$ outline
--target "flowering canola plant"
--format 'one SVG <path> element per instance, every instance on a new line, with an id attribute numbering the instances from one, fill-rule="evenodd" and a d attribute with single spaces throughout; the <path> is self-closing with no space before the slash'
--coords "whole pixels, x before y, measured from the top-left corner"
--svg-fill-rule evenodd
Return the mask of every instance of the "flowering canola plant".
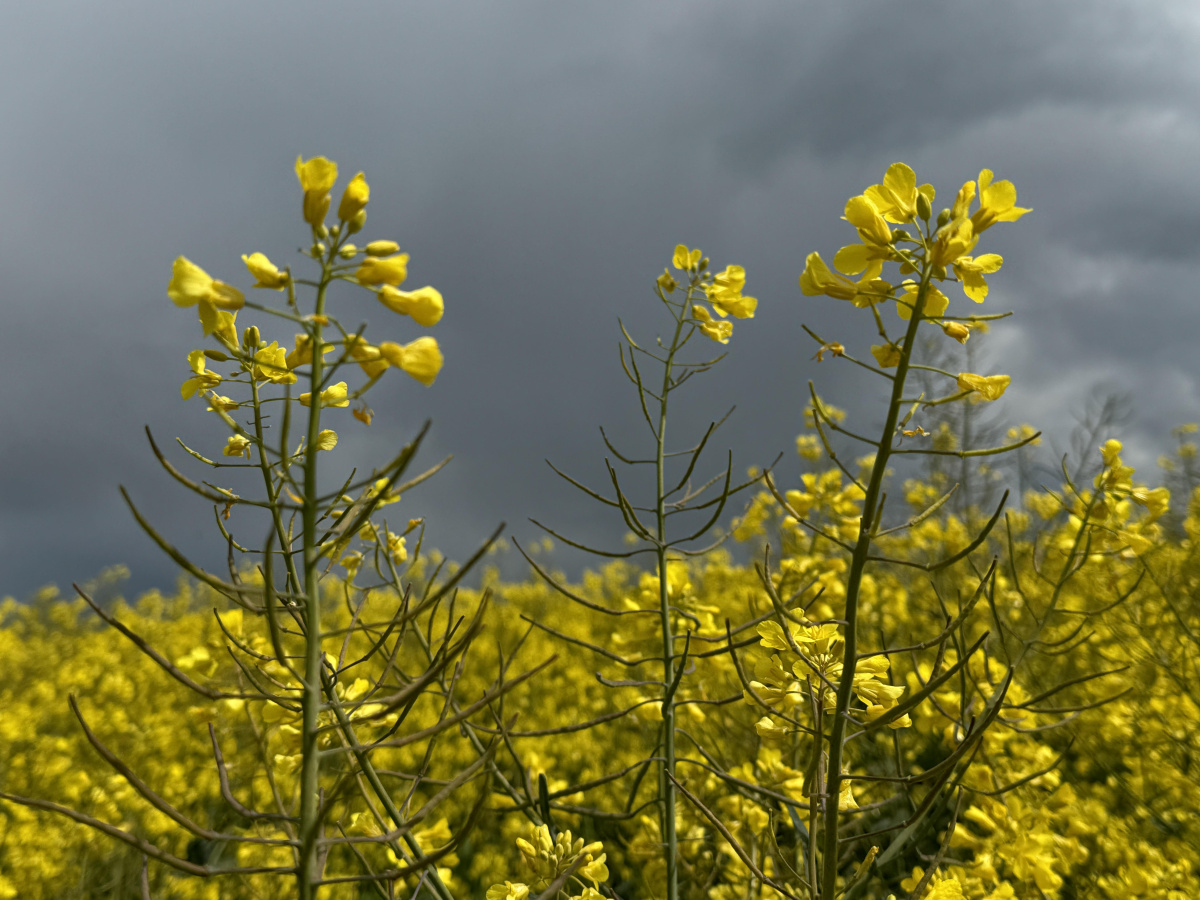
<path id="1" fill-rule="evenodd" d="M 934 190 L 899 163 L 843 209 L 858 238 L 826 262 L 810 253 L 799 287 L 870 313 L 866 354 L 853 335 L 815 339 L 818 362 L 868 368 L 886 394 L 876 430 L 854 422 L 810 387 L 795 457 L 735 481 L 731 461 L 693 485 L 700 455 L 722 418 L 682 452 L 667 447 L 668 398 L 721 359 L 686 357 L 689 341 L 735 348 L 734 325 L 762 314 L 739 265 L 714 272 L 701 252 L 681 244 L 653 286 L 669 331 L 655 344 L 626 337 L 621 356 L 651 438 L 646 454 L 607 447 L 621 464 L 653 467 L 655 488 L 640 494 L 611 466 L 604 491 L 563 476 L 619 517 L 629 539 L 575 584 L 553 570 L 550 539 L 524 548 L 531 577 L 506 583 L 489 567 L 476 587 L 425 544 L 425 518 L 408 511 L 411 490 L 434 471 L 405 475 L 421 437 L 368 475 L 323 487 L 316 474 L 347 428 L 371 425 L 365 394 L 394 368 L 423 385 L 435 383 L 443 358 L 432 335 L 369 341 L 333 290 L 364 291 L 420 329 L 437 325 L 444 303 L 434 287 L 404 291 L 410 259 L 393 241 L 350 242 L 364 227 L 370 188 L 361 173 L 348 183 L 329 226 L 337 166 L 320 157 L 296 163 L 316 277 L 307 280 L 256 252 L 245 254 L 246 290 L 176 259 L 167 295 L 182 308 L 195 308 L 208 346 L 189 352 L 181 393 L 224 429 L 207 450 L 182 448 L 222 482 L 192 479 L 153 446 L 167 473 L 211 502 L 230 570 L 220 575 L 199 567 L 133 512 L 187 575 L 173 595 L 107 600 L 116 583 L 85 584 L 74 601 L 47 590 L 28 603 L 0 602 L 0 897 L 486 897 L 490 900 L 634 898 L 1076 898 L 1184 900 L 1200 875 L 1200 796 L 1193 770 L 1200 743 L 1200 490 L 1187 441 L 1168 464 L 1173 490 L 1144 485 L 1111 437 L 1052 488 L 1028 492 L 1007 509 L 950 504 L 956 487 L 911 471 L 911 460 L 987 467 L 1005 451 L 1034 452 L 1037 430 L 1014 426 L 1007 445 L 982 448 L 948 433 L 944 411 L 1001 398 L 1010 377 L 949 369 L 922 357 L 923 331 L 953 349 L 982 340 L 996 314 L 962 313 L 991 298 L 1003 260 L 978 246 L 989 227 L 1023 217 L 1013 186 L 985 169 L 934 216 Z M 946 389 L 913 397 L 912 372 Z M 731 523 L 721 518 L 734 497 L 755 491 Z M 291 334 L 237 321 L 253 312 Z M 753 550 L 751 562 L 738 561 L 727 542 Z"/>

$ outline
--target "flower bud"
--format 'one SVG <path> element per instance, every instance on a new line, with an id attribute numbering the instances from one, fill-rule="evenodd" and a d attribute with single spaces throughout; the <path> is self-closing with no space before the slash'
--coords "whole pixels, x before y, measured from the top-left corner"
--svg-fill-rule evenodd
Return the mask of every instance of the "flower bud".
<path id="1" fill-rule="evenodd" d="M 970 328 L 964 324 L 959 322 L 944 322 L 942 326 L 944 333 L 957 341 L 961 344 L 965 344 L 970 335 Z"/>
<path id="2" fill-rule="evenodd" d="M 363 173 L 359 172 L 350 182 L 345 189 L 338 210 L 338 218 L 348 222 L 352 221 L 364 210 L 369 198 L 369 189 Z"/>
<path id="3" fill-rule="evenodd" d="M 215 361 L 222 362 L 228 361 L 230 357 L 224 353 L 217 350 L 207 349 L 203 351 L 204 356 Z"/>
<path id="4" fill-rule="evenodd" d="M 260 342 L 260 333 L 257 326 L 248 326 L 243 333 L 243 348 L 249 350 L 253 350 L 257 348 Z"/>
<path id="5" fill-rule="evenodd" d="M 338 255 L 344 259 L 352 259 L 358 252 L 358 248 L 353 244 L 347 243 L 340 248 Z"/>
<path id="6" fill-rule="evenodd" d="M 386 240 L 377 240 L 366 244 L 365 251 L 367 255 L 377 257 L 389 256 L 399 251 L 399 246 L 397 242 Z"/>
<path id="7" fill-rule="evenodd" d="M 367 215 L 365 209 L 362 209 L 351 219 L 347 221 L 347 234 L 354 234 L 360 231 L 365 224 Z"/>
<path id="8" fill-rule="evenodd" d="M 944 227 L 949 222 L 951 217 L 951 213 L 949 209 L 944 209 L 939 212 L 936 222 L 938 228 Z"/>
<path id="9" fill-rule="evenodd" d="M 315 242 L 310 248 L 310 255 L 314 258 L 319 258 L 324 254 L 326 247 L 324 243 L 320 242 Z"/>
<path id="10" fill-rule="evenodd" d="M 928 220 L 932 214 L 932 207 L 929 199 L 924 193 L 918 193 L 916 204 L 917 212 L 921 219 Z"/>
<path id="11" fill-rule="evenodd" d="M 329 228 L 323 223 L 314 229 L 317 236 L 323 239 L 329 236 Z"/>
<path id="12" fill-rule="evenodd" d="M 341 229 L 340 224 L 336 224 L 328 229 L 330 235 L 336 238 L 340 235 Z"/>
<path id="13" fill-rule="evenodd" d="M 891 242 L 894 243 L 901 240 L 906 240 L 910 238 L 908 232 L 903 229 L 895 229 L 891 231 L 890 238 Z"/>

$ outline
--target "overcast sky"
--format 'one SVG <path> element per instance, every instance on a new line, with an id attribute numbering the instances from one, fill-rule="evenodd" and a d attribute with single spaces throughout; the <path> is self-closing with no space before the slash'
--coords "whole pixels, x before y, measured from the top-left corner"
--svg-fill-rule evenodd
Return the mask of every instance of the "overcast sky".
<path id="1" fill-rule="evenodd" d="M 8 3 L 0 39 L 0 271 L 4 317 L 0 449 L 0 597 L 88 578 L 115 562 L 132 568 L 131 591 L 174 584 L 175 568 L 139 531 L 117 493 L 122 483 L 168 538 L 211 566 L 223 559 L 210 508 L 181 489 L 154 463 L 141 428 L 217 453 L 225 433 L 200 404 L 179 400 L 188 351 L 203 344 L 194 311 L 175 309 L 165 294 L 173 259 L 182 253 L 218 277 L 249 288 L 239 255 L 262 250 L 282 265 L 306 239 L 293 163 L 298 154 L 336 159 L 345 179 L 363 169 L 372 188 L 367 238 L 396 238 L 412 256 L 408 286 L 433 284 L 445 294 L 446 316 L 434 330 L 447 362 L 434 388 L 397 376 L 368 396 L 378 416 L 369 431 L 343 414 L 341 462 L 382 462 L 429 416 L 434 419 L 423 462 L 454 454 L 448 470 L 403 500 L 405 516 L 428 515 L 432 543 L 461 558 L 502 519 L 519 541 L 535 537 L 529 516 L 610 547 L 619 547 L 624 525 L 553 476 L 543 457 L 595 484 L 604 476 L 600 424 L 633 451 L 645 431 L 617 358 L 618 315 L 642 338 L 666 328 L 651 287 L 678 241 L 703 248 L 717 266 L 744 264 L 758 317 L 738 324 L 727 361 L 695 387 L 672 428 L 682 441 L 737 402 L 718 449 L 732 448 L 738 470 L 788 451 L 781 478 L 793 480 L 799 464 L 791 450 L 810 377 L 829 400 L 866 419 L 882 398 L 840 362 L 816 364 L 802 320 L 865 356 L 871 328 L 844 303 L 801 295 L 796 282 L 808 251 L 830 256 L 854 234 L 840 218 L 844 203 L 903 159 L 946 198 L 984 166 L 1013 181 L 1031 216 L 987 232 L 985 249 L 1006 257 L 984 310 L 1016 312 L 982 341 L 995 370 L 1014 375 L 1002 414 L 1064 436 L 1074 413 L 1097 385 L 1131 392 L 1137 413 L 1120 436 L 1150 478 L 1173 425 L 1198 419 L 1200 128 L 1200 9 L 1192 2 L 660 2 L 114 3 Z M 375 339 L 412 340 L 419 328 L 346 293 L 344 321 L 369 321 Z"/>

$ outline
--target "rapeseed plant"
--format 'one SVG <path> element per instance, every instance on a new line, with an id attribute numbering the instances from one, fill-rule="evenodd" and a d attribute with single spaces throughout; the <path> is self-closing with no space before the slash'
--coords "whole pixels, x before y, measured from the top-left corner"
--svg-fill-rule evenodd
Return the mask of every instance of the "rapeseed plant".
<path id="1" fill-rule="evenodd" d="M 1195 894 L 1200 826 L 1194 760 L 1200 752 L 1200 505 L 1190 428 L 1179 429 L 1168 490 L 1141 484 L 1111 432 L 1087 438 L 1087 454 L 1038 491 L 1036 429 L 1015 424 L 997 447 L 978 447 L 981 416 L 1009 385 L 1008 376 L 951 361 L 979 344 L 1000 314 L 961 314 L 957 304 L 986 302 L 1003 260 L 977 246 L 988 227 L 1021 218 L 1014 187 L 985 170 L 934 217 L 934 190 L 899 163 L 844 208 L 858 238 L 827 263 L 809 256 L 800 287 L 871 312 L 869 354 L 856 335 L 817 336 L 816 361 L 869 368 L 888 395 L 872 434 L 809 387 L 797 449 L 800 477 L 785 484 L 778 464 L 735 481 L 731 459 L 710 479 L 691 480 L 720 419 L 681 452 L 666 442 L 673 391 L 721 359 L 686 357 L 691 342 L 733 345 L 734 322 L 761 314 L 738 265 L 714 272 L 702 252 L 681 245 L 654 284 L 669 330 L 657 344 L 626 338 L 620 355 L 652 438 L 646 454 L 607 445 L 615 461 L 655 472 L 644 498 L 610 465 L 610 491 L 570 481 L 620 516 L 630 542 L 574 585 L 552 568 L 548 542 L 522 548 L 537 578 L 506 584 L 490 569 L 477 590 L 462 581 L 482 552 L 457 569 L 425 547 L 425 519 L 409 509 L 409 489 L 438 470 L 406 474 L 421 437 L 375 472 L 324 488 L 316 474 L 347 428 L 371 425 L 365 394 L 393 368 L 430 385 L 443 365 L 436 339 L 418 334 L 377 341 L 350 327 L 336 288 L 369 289 L 390 313 L 432 328 L 445 309 L 435 288 L 404 289 L 411 260 L 394 241 L 349 242 L 364 228 L 370 192 L 364 175 L 350 181 L 328 226 L 337 166 L 320 158 L 297 163 L 315 276 L 306 280 L 257 252 L 245 254 L 245 291 L 180 257 L 168 295 L 197 314 L 209 345 L 188 354 L 181 393 L 227 429 L 209 450 L 181 448 L 216 478 L 193 480 L 151 445 L 168 473 L 210 502 L 229 559 L 227 575 L 203 570 L 133 512 L 188 576 L 175 595 L 106 602 L 107 582 L 83 586 L 74 602 L 47 591 L 28 604 L 0 603 L 0 898 L 101 897 L 487 896 L 491 900 L 633 898 L 1077 898 L 1180 900 Z M 1017 452 L 1021 510 L 986 504 L 999 452 Z M 518 659 L 557 656 L 554 680 L 515 674 Z M 737 491 L 763 486 L 727 532 L 720 518 Z M 755 565 L 736 563 L 726 536 L 762 554 Z M 208 743 L 184 739 L 193 728 L 208 729 Z M 253 497 L 237 476 L 262 482 Z"/>

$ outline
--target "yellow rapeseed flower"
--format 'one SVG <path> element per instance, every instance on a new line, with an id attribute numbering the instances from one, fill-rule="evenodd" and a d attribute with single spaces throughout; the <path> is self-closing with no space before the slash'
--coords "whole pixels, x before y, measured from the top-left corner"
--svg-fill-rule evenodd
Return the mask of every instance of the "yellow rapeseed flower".
<path id="1" fill-rule="evenodd" d="M 212 334 L 224 324 L 219 314 L 221 311 L 238 310 L 244 305 L 244 295 L 234 287 L 211 277 L 202 269 L 181 255 L 174 261 L 172 278 L 167 289 L 168 296 L 176 306 L 183 308 L 198 305 L 199 316 L 205 335 Z"/>
<path id="2" fill-rule="evenodd" d="M 871 353 L 881 368 L 889 368 L 898 366 L 901 356 L 901 349 L 894 344 L 888 344 L 882 345 L 872 345 L 870 349 Z"/>
<path id="3" fill-rule="evenodd" d="M 680 244 L 675 247 L 673 258 L 673 264 L 677 269 L 688 271 L 697 268 L 702 258 L 702 252 L 699 248 L 689 250 L 686 245 Z"/>
<path id="4" fill-rule="evenodd" d="M 346 338 L 345 345 L 351 356 L 360 366 L 368 377 L 373 378 L 386 370 L 389 364 L 387 360 L 383 358 L 380 349 L 372 345 L 363 338 L 352 335 Z"/>
<path id="5" fill-rule="evenodd" d="M 295 349 L 286 356 L 286 364 L 289 369 L 294 369 L 300 366 L 311 364 L 312 360 L 312 338 L 307 334 L 296 334 L 295 339 Z M 323 343 L 322 348 L 322 355 L 329 353 L 333 348 L 333 344 Z"/>
<path id="6" fill-rule="evenodd" d="M 930 282 L 927 288 L 922 315 L 927 318 L 938 318 L 947 311 L 949 301 L 947 296 Z M 917 282 L 906 280 L 901 286 L 905 292 L 905 296 L 897 299 L 897 312 L 901 319 L 911 320 L 912 311 L 916 305 L 919 286 Z"/>
<path id="7" fill-rule="evenodd" d="M 303 203 L 303 218 L 316 229 L 322 224 L 329 208 L 330 202 L 329 193 L 337 179 L 337 164 L 323 157 L 315 157 L 307 161 L 298 156 L 295 165 L 295 170 L 304 194 Z"/>
<path id="8" fill-rule="evenodd" d="M 883 262 L 892 256 L 891 230 L 887 222 L 867 196 L 856 196 L 847 201 L 844 218 L 856 227 L 862 243 L 843 247 L 835 255 L 834 262 L 837 269 L 848 274 L 858 274 L 867 269 L 869 278 L 877 278 L 882 269 Z"/>
<path id="9" fill-rule="evenodd" d="M 943 322 L 942 326 L 944 333 L 961 344 L 965 344 L 970 336 L 970 327 L 960 322 Z"/>
<path id="10" fill-rule="evenodd" d="M 194 350 L 187 355 L 189 365 L 194 374 L 181 385 L 181 399 L 189 399 L 201 391 L 218 386 L 223 380 L 219 374 L 207 371 L 206 364 L 206 358 L 202 350 Z"/>
<path id="11" fill-rule="evenodd" d="M 277 341 L 257 351 L 254 358 L 255 362 L 251 375 L 257 380 L 265 380 L 278 384 L 289 384 L 297 382 L 296 375 L 288 368 L 286 350 L 278 345 Z"/>
<path id="12" fill-rule="evenodd" d="M 722 317 L 729 315 L 743 319 L 753 317 L 757 304 L 756 298 L 743 296 L 741 292 L 745 282 L 745 268 L 738 265 L 729 265 L 721 272 L 715 275 L 712 282 L 704 287 L 708 300 Z"/>
<path id="13" fill-rule="evenodd" d="M 360 284 L 367 286 L 384 284 L 397 286 L 403 282 L 407 276 L 407 264 L 409 260 L 409 254 L 403 253 L 384 258 L 369 256 L 364 259 L 356 272 L 355 277 Z"/>
<path id="14" fill-rule="evenodd" d="M 730 322 L 714 320 L 708 310 L 702 306 L 695 303 L 692 307 L 692 316 L 701 332 L 714 341 L 724 344 L 729 342 L 734 325 Z"/>
<path id="15" fill-rule="evenodd" d="M 806 257 L 806 267 L 799 280 L 802 293 L 807 296 L 824 295 L 852 302 L 856 307 L 865 308 L 888 298 L 891 286 L 870 273 L 856 283 L 845 277 L 830 270 L 816 251 Z"/>
<path id="16" fill-rule="evenodd" d="M 277 267 L 260 251 L 249 255 L 242 255 L 242 259 L 251 275 L 256 278 L 255 288 L 282 290 L 287 284 L 288 278 L 287 273 L 279 271 Z"/>
<path id="17" fill-rule="evenodd" d="M 223 455 L 231 457 L 243 456 L 248 459 L 250 458 L 250 451 L 251 441 L 245 437 L 238 435 L 231 435 L 222 451 Z"/>
<path id="18" fill-rule="evenodd" d="M 888 222 L 900 224 L 911 222 L 917 214 L 917 198 L 923 193 L 932 204 L 935 195 L 933 187 L 927 184 L 917 187 L 915 173 L 909 166 L 901 162 L 891 164 L 887 170 L 882 184 L 876 184 L 866 189 L 864 195 Z"/>
<path id="19" fill-rule="evenodd" d="M 383 284 L 377 295 L 381 303 L 394 312 L 411 316 L 420 325 L 430 327 L 436 324 L 442 318 L 444 310 L 443 296 L 434 287 L 426 286 L 410 292 L 402 291 L 388 284 Z"/>
<path id="20" fill-rule="evenodd" d="M 349 407 L 349 400 L 347 394 L 347 383 L 343 381 L 333 385 L 320 393 L 320 407 L 325 408 Z M 306 407 L 311 406 L 311 393 L 302 393 L 299 399 L 301 404 Z"/>
<path id="21" fill-rule="evenodd" d="M 1011 377 L 1007 375 L 983 376 L 970 373 L 959 373 L 957 377 L 957 385 L 961 391 L 973 391 L 979 394 L 984 400 L 993 401 L 1002 396 L 1011 382 Z"/>
<path id="22" fill-rule="evenodd" d="M 366 206 L 369 199 L 369 186 L 365 179 L 364 173 L 358 172 L 346 187 L 340 202 L 338 210 L 338 218 L 343 221 L 352 221 Z"/>
<path id="23" fill-rule="evenodd" d="M 1015 206 L 1017 195 L 1014 185 L 1008 180 L 993 182 L 994 173 L 988 169 L 983 169 L 978 177 L 979 195 L 979 207 L 971 217 L 975 233 L 979 234 L 997 222 L 1007 222 L 1016 221 L 1032 209 L 1020 208 Z"/>
<path id="24" fill-rule="evenodd" d="M 384 341 L 378 346 L 381 353 L 390 364 L 399 368 L 426 386 L 432 385 L 441 369 L 444 361 L 436 340 L 431 337 L 423 336 L 405 345 Z"/>
<path id="25" fill-rule="evenodd" d="M 963 256 L 954 261 L 953 268 L 962 285 L 964 293 L 975 302 L 981 303 L 986 299 L 988 292 L 988 286 L 983 276 L 998 271 L 1004 261 L 999 254 L 990 253 L 975 257 Z"/>

